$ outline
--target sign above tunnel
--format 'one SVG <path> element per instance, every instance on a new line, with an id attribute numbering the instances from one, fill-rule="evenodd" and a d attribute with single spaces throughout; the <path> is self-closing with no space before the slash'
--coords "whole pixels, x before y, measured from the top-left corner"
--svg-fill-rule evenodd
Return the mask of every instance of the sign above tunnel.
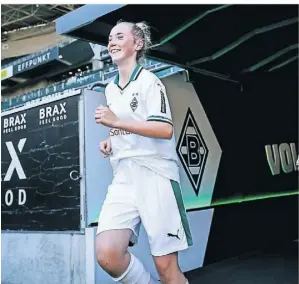
<path id="1" fill-rule="evenodd" d="M 13 65 L 13 74 L 16 75 L 16 74 L 24 72 L 51 61 L 55 60 L 58 56 L 58 48 L 56 47 L 43 51 L 37 52 L 29 56 L 23 57 L 22 58 L 18 60 L 17 64 Z"/>
<path id="2" fill-rule="evenodd" d="M 32 78 L 37 79 L 35 78 L 40 77 L 46 74 L 48 75 L 57 70 L 58 65 L 62 68 L 68 68 L 68 66 L 76 65 L 82 62 L 85 62 L 91 59 L 94 55 L 93 50 L 89 43 L 79 40 L 68 40 L 62 44 L 58 44 L 57 46 L 45 49 L 23 57 L 11 62 L 9 65 L 3 67 L 1 71 L 1 80 L 4 87 L 7 79 L 9 82 L 10 80 L 14 81 L 14 76 L 25 80 Z"/>

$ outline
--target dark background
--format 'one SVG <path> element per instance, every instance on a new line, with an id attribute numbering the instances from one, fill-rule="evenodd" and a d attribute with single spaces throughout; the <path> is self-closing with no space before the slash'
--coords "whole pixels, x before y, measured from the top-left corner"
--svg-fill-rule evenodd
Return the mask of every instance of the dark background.
<path id="1" fill-rule="evenodd" d="M 266 158 L 265 145 L 269 145 L 285 143 L 295 143 L 298 155 L 298 72 L 297 63 L 290 65 L 272 72 L 258 72 L 240 76 L 239 83 L 235 83 L 210 77 L 192 73 L 191 78 L 221 147 L 223 151 L 216 180 L 212 203 L 223 200 L 241 199 L 250 196 L 259 196 L 269 194 L 275 194 L 298 190 L 298 170 L 285 174 L 281 168 L 281 173 L 277 175 L 272 175 Z M 260 248 L 272 246 L 279 247 L 287 241 L 298 239 L 298 195 L 279 197 L 224 205 L 215 207 L 205 259 L 206 264 Z"/>
<path id="2" fill-rule="evenodd" d="M 295 143 L 298 152 L 298 71 L 295 63 L 292 67 L 279 69 L 272 72 L 261 72 L 247 75 L 240 79 L 240 84 L 233 83 L 201 75 L 193 76 L 192 81 L 223 152 L 217 177 L 212 202 L 231 197 L 242 197 L 292 191 L 298 189 L 298 172 L 294 171 L 286 174 L 281 170 L 280 175 L 272 175 L 266 158 L 265 145 L 288 143 Z"/>

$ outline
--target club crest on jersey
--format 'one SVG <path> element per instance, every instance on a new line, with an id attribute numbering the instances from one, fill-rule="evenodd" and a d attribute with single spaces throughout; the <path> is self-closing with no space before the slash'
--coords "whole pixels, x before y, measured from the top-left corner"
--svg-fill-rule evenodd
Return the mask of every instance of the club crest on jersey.
<path id="1" fill-rule="evenodd" d="M 133 112 L 135 112 L 136 108 L 137 110 L 138 104 L 138 99 L 137 101 L 136 97 L 134 97 L 131 102 L 130 105 Z"/>
<path id="2" fill-rule="evenodd" d="M 204 170 L 208 154 L 208 149 L 202 136 L 200 132 L 190 108 L 189 108 L 183 125 L 182 130 L 180 137 L 178 141 L 177 150 L 178 155 L 190 182 L 192 185 L 196 195 L 198 196 L 200 185 Z"/>

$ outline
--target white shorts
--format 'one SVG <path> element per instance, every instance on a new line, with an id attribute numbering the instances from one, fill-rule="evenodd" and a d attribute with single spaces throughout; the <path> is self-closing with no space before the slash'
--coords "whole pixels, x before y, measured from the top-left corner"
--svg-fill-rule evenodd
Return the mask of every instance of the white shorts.
<path id="1" fill-rule="evenodd" d="M 117 167 L 113 181 L 109 188 L 99 217 L 97 234 L 107 230 L 120 229 L 131 229 L 133 233 L 131 240 L 132 244 L 137 242 L 141 222 L 146 230 L 151 248 L 151 252 L 153 256 L 160 256 L 186 249 L 192 244 L 192 239 L 180 187 L 178 183 L 170 180 L 160 175 L 145 167 L 141 166 L 132 160 L 125 159 L 120 161 Z"/>

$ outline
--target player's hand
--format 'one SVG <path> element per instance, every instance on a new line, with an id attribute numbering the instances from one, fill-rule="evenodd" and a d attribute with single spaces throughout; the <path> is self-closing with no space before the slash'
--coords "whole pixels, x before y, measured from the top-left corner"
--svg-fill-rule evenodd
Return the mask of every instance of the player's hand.
<path id="1" fill-rule="evenodd" d="M 112 151 L 111 142 L 110 138 L 107 139 L 101 142 L 100 143 L 99 147 L 101 152 L 103 153 L 104 157 L 105 158 L 109 156 L 110 155 Z"/>
<path id="2" fill-rule="evenodd" d="M 119 119 L 108 107 L 101 106 L 96 109 L 95 116 L 96 123 L 104 125 L 108 127 L 115 127 L 115 125 Z"/>

